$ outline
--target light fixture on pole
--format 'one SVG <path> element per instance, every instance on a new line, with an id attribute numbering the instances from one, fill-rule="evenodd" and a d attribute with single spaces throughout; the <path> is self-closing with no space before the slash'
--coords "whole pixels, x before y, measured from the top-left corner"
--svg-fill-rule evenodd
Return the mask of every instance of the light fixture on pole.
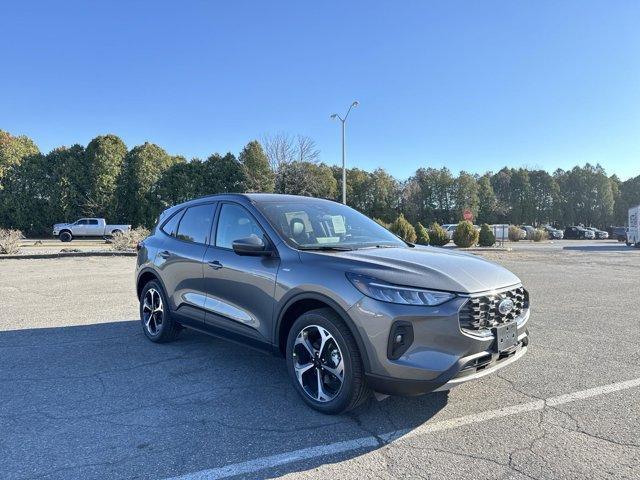
<path id="1" fill-rule="evenodd" d="M 346 205 L 346 179 L 345 138 L 345 127 L 347 119 L 352 108 L 356 107 L 360 104 L 358 101 L 354 101 L 350 106 L 344 118 L 339 115 L 334 113 L 329 117 L 332 119 L 340 119 L 342 126 L 342 203 Z"/>

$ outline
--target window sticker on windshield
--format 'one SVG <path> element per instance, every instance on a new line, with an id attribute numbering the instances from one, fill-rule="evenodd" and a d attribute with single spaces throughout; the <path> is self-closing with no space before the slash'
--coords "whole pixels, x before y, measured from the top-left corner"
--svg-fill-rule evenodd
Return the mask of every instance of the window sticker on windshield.
<path id="1" fill-rule="evenodd" d="M 346 232 L 344 217 L 340 215 L 334 215 L 332 216 L 331 216 L 333 227 L 334 233 L 337 234 L 345 234 Z"/>
<path id="2" fill-rule="evenodd" d="M 340 241 L 340 237 L 316 237 L 316 242 L 319 244 L 324 244 L 339 243 Z"/>

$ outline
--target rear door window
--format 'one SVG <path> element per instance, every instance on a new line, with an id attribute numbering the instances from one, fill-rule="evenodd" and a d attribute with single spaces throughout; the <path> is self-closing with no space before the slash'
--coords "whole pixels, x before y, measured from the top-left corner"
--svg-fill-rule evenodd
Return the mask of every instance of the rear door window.
<path id="1" fill-rule="evenodd" d="M 205 204 L 191 207 L 186 210 L 179 223 L 176 238 L 185 241 L 196 243 L 206 244 L 209 238 L 215 209 L 213 204 Z"/>

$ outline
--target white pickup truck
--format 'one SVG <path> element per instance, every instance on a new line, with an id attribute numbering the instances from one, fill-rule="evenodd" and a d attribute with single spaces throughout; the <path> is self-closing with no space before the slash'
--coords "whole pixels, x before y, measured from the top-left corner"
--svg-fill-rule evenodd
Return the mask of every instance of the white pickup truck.
<path id="1" fill-rule="evenodd" d="M 640 248 L 640 205 L 629 208 L 628 215 L 627 244 L 629 246 L 633 245 L 634 246 Z"/>
<path id="2" fill-rule="evenodd" d="M 69 242 L 76 237 L 104 237 L 111 236 L 117 233 L 123 233 L 130 230 L 131 225 L 108 225 L 104 218 L 82 218 L 72 223 L 62 223 L 53 225 L 53 235 L 59 237 L 62 242 Z"/>

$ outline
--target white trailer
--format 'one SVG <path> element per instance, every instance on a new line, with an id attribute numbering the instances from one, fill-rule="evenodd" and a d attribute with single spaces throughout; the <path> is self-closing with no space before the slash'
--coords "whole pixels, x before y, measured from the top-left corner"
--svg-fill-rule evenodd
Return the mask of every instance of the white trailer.
<path id="1" fill-rule="evenodd" d="M 631 246 L 640 247 L 640 205 L 630 208 L 628 212 L 627 245 Z"/>

